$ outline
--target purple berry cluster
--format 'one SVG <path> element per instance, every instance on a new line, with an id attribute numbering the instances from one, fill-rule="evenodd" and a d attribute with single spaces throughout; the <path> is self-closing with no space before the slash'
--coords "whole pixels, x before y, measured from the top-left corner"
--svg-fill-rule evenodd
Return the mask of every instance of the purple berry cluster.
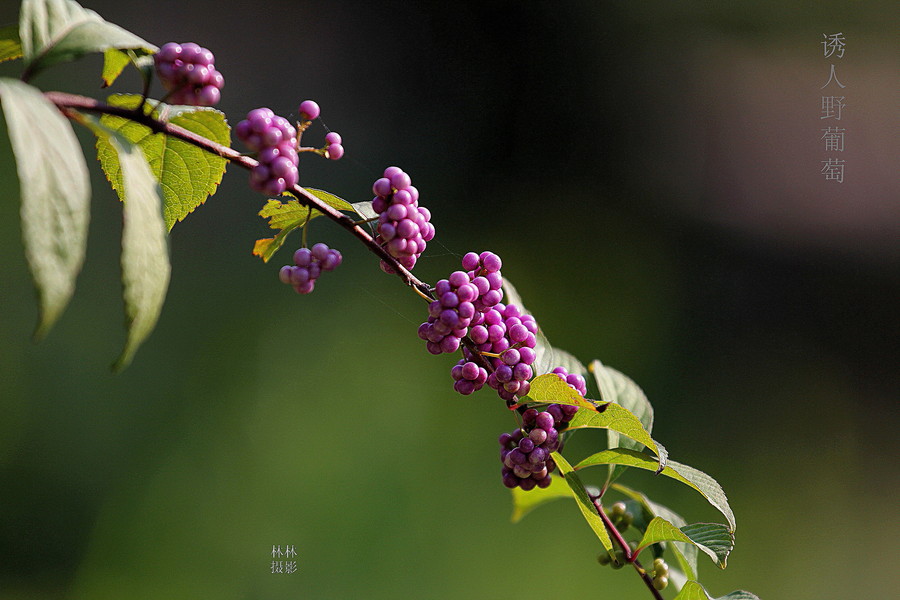
<path id="1" fill-rule="evenodd" d="M 311 249 L 301 248 L 294 253 L 293 259 L 295 266 L 286 265 L 282 267 L 279 273 L 280 280 L 286 284 L 292 285 L 298 294 L 309 294 L 314 290 L 315 284 L 322 271 L 332 271 L 342 263 L 342 255 L 338 250 L 329 248 L 325 243 L 317 243 Z"/>
<path id="2" fill-rule="evenodd" d="M 535 351 L 537 324 L 533 316 L 521 312 L 516 305 L 499 303 L 483 313 L 484 321 L 471 327 L 471 337 L 479 351 L 498 354 L 498 358 L 489 358 L 494 370 L 487 380 L 487 384 L 498 392 L 499 397 L 511 402 L 517 396 L 527 395 L 530 389 L 529 381 L 534 375 L 532 365 L 537 357 Z"/>
<path id="3" fill-rule="evenodd" d="M 436 300 L 430 303 L 428 320 L 419 327 L 418 334 L 420 338 L 426 341 L 427 350 L 432 354 L 453 353 L 459 349 L 461 340 L 468 332 L 468 327 L 476 313 L 474 301 L 478 298 L 478 288 L 472 283 L 468 274 L 462 271 L 454 271 L 449 278 L 438 281 L 435 287 Z"/>
<path id="4" fill-rule="evenodd" d="M 438 281 L 434 290 L 437 299 L 429 305 L 429 319 L 419 327 L 418 336 L 427 342 L 426 347 L 431 354 L 452 353 L 459 349 L 461 339 L 468 334 L 468 328 L 473 319 L 482 320 L 484 311 L 497 304 L 502 298 L 502 279 L 500 275 L 501 260 L 497 255 L 490 252 L 475 253 L 470 251 L 463 257 L 462 264 L 465 271 L 455 271 L 449 278 Z M 485 267 L 483 263 L 487 263 L 490 267 Z M 466 373 L 475 373 L 471 369 Z"/>
<path id="5" fill-rule="evenodd" d="M 250 149 L 257 152 L 259 164 L 251 170 L 250 185 L 254 190 L 271 195 L 279 195 L 296 185 L 299 179 L 296 129 L 285 119 L 276 115 L 269 108 L 257 108 L 249 112 L 246 119 L 238 123 L 235 129 L 237 137 Z"/>
<path id="6" fill-rule="evenodd" d="M 214 56 L 209 50 L 194 43 L 179 44 L 171 42 L 164 45 L 154 56 L 155 67 L 161 82 L 169 93 L 168 98 L 169 103 L 200 106 L 212 106 L 218 103 L 221 97 L 221 90 L 224 85 L 224 78 L 214 67 Z"/>
<path id="7" fill-rule="evenodd" d="M 550 454 L 560 449 L 561 445 L 559 433 L 570 421 L 578 407 L 568 405 L 551 404 L 546 411 L 539 411 L 531 407 L 522 414 L 523 426 L 513 432 L 502 434 L 498 440 L 501 447 L 500 458 L 503 464 L 502 477 L 504 485 L 509 488 L 519 487 L 526 491 L 538 487 L 545 488 L 551 484 L 551 474 L 556 465 Z"/>
<path id="8" fill-rule="evenodd" d="M 462 266 L 467 272 L 473 284 L 477 287 L 479 294 L 475 303 L 477 311 L 483 313 L 500 302 L 503 296 L 502 286 L 503 282 L 501 273 L 502 261 L 497 255 L 490 251 L 486 251 L 479 254 L 472 252 L 467 253 L 462 260 Z"/>
<path id="9" fill-rule="evenodd" d="M 411 184 L 410 176 L 398 167 L 387 167 L 383 174 L 373 185 L 374 196 L 371 207 L 379 216 L 376 241 L 383 246 L 404 267 L 411 270 L 426 247 L 428 241 L 432 240 L 435 234 L 435 227 L 430 223 L 431 213 L 427 208 L 418 206 L 419 191 Z M 393 272 L 390 266 L 382 260 L 381 265 L 383 270 L 389 273 Z"/>
<path id="10" fill-rule="evenodd" d="M 582 375 L 574 373 L 570 374 L 564 367 L 557 367 L 551 372 L 557 375 L 567 383 L 571 387 L 577 391 L 583 396 L 586 396 L 587 392 L 586 383 L 584 378 Z"/>

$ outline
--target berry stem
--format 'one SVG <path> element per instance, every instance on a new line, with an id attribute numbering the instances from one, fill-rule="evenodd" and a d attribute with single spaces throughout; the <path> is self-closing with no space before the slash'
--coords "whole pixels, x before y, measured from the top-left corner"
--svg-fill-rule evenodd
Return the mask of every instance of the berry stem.
<path id="1" fill-rule="evenodd" d="M 305 248 L 307 247 L 307 232 L 310 216 L 311 218 L 312 206 L 309 206 L 307 215 L 303 226 L 302 227 L 302 247 Z"/>
<path id="2" fill-rule="evenodd" d="M 637 553 L 632 551 L 630 547 L 606 513 L 600 502 L 599 496 L 594 502 L 594 507 L 614 541 L 619 545 L 624 553 L 627 562 L 632 564 L 637 572 L 648 588 L 655 600 L 664 600 L 659 591 L 654 587 L 652 579 L 637 559 Z"/>
<path id="3" fill-rule="evenodd" d="M 184 141 L 223 158 L 240 167 L 250 170 L 258 165 L 258 161 L 248 156 L 244 156 L 230 147 L 222 145 L 181 127 L 157 119 L 152 116 L 122 107 L 112 106 L 88 97 L 61 92 L 50 91 L 44 93 L 45 97 L 57 106 L 63 114 L 69 118 L 73 118 L 73 111 L 81 111 L 119 116 L 146 126 L 156 133 L 161 133 Z M 408 286 L 414 288 L 420 295 L 433 300 L 430 290 L 430 286 L 417 278 L 374 240 L 372 236 L 358 225 L 353 219 L 321 201 L 301 186 L 296 185 L 288 190 L 303 204 L 316 209 L 357 238 L 374 254 L 387 263 L 398 277 Z"/>

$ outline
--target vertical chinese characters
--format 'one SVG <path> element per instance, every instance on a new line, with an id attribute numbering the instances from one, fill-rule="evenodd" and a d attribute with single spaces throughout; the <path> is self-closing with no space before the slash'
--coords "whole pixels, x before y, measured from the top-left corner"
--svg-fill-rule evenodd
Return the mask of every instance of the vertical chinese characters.
<path id="1" fill-rule="evenodd" d="M 845 102 L 846 96 L 828 95 L 822 95 L 821 100 L 819 120 L 832 119 L 836 121 L 842 121 L 842 111 L 848 106 Z M 844 140 L 846 129 L 836 126 L 820 129 L 823 134 L 819 139 L 824 141 L 824 148 L 826 152 L 844 152 Z M 843 32 L 829 34 L 822 34 L 825 39 L 822 41 L 824 57 L 842 59 L 844 55 L 846 43 Z M 825 160 L 820 161 L 823 165 L 820 172 L 825 176 L 825 180 L 843 183 L 844 179 L 844 168 L 845 160 L 829 155 Z M 829 76 L 827 82 L 819 89 L 824 89 L 832 85 L 836 85 L 841 89 L 847 88 L 838 77 L 835 64 L 831 62 Z"/>

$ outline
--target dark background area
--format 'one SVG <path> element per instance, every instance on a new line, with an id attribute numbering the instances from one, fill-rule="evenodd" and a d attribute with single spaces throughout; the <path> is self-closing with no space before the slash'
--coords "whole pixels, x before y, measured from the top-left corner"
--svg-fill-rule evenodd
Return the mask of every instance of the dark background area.
<path id="1" fill-rule="evenodd" d="M 319 142 L 327 128 L 341 132 L 348 154 L 339 162 L 302 158 L 300 182 L 360 202 L 385 167 L 394 163 L 409 172 L 438 230 L 415 272 L 427 282 L 446 276 L 468 250 L 493 249 L 551 341 L 587 362 L 597 357 L 641 384 L 656 409 L 655 435 L 677 460 L 704 470 L 722 482 L 737 517 L 736 549 L 725 572 L 701 561 L 701 579 L 714 596 L 745 588 L 768 600 L 887 598 L 897 533 L 896 412 L 900 273 L 895 90 L 898 86 L 896 3 L 531 2 L 527 3 L 273 2 L 255 8 L 211 2 L 126 4 L 102 0 L 85 5 L 155 44 L 195 41 L 212 50 L 227 83 L 220 105 L 233 124 L 258 105 L 294 119 L 301 99 L 316 99 L 323 113 L 304 141 Z M 118 257 L 121 207 L 96 167 L 88 257 L 70 307 L 44 342 L 29 341 L 37 310 L 20 242 L 14 168 L 4 140 L 0 168 L 0 416 L 0 598 L 346 598 L 575 597 L 646 598 L 638 578 L 596 566 L 598 543 L 570 502 L 553 503 L 512 526 L 508 493 L 500 483 L 495 437 L 515 424 L 491 390 L 461 398 L 450 387 L 450 358 L 429 356 L 414 331 L 425 315 L 420 299 L 377 268 L 377 259 L 324 219 L 311 224 L 310 236 L 342 249 L 345 265 L 322 278 L 314 294 L 301 298 L 276 280 L 290 247 L 266 265 L 249 253 L 254 240 L 268 235 L 244 172 L 230 168 L 218 193 L 171 232 L 172 282 L 160 322 L 130 368 L 116 376 L 107 369 L 123 343 Z M 687 489 L 641 471 L 624 479 L 693 521 L 715 520 L 718 514 Z M 33 84 L 101 97 L 98 56 L 40 74 Z M 846 127 L 845 182 L 824 180 L 824 126 Z M 820 120 L 820 100 L 833 63 L 848 105 L 840 123 Z M 296 545 L 298 573 L 270 574 L 271 546 Z M 823 57 L 822 34 L 841 31 L 847 42 L 844 58 Z M 18 6 L 9 0 L 0 6 L 0 25 L 16 21 Z M 569 446 L 575 459 L 593 451 L 589 435 Z M 138 88 L 129 72 L 111 90 L 126 93 Z M 0 65 L 0 76 L 18 76 L 16 63 Z M 90 159 L 93 140 L 78 131 Z"/>

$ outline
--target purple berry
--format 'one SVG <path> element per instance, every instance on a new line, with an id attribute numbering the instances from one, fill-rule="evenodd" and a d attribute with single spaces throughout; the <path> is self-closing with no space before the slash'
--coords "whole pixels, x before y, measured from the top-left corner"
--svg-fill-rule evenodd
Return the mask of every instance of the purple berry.
<path id="1" fill-rule="evenodd" d="M 306 121 L 310 121 L 319 117 L 320 113 L 320 107 L 315 101 L 309 100 L 304 100 L 299 106 L 298 112 L 300 113 L 302 119 Z"/>
<path id="2" fill-rule="evenodd" d="M 174 43 L 167 43 L 154 56 L 154 63 L 158 76 L 164 87 L 169 92 L 168 99 L 171 103 L 201 106 L 212 106 L 218 103 L 221 97 L 221 90 L 224 85 L 224 78 L 214 67 L 214 56 L 210 51 L 193 43 L 178 44 Z"/>
<path id="3" fill-rule="evenodd" d="M 315 284 L 322 271 L 330 271 L 339 266 L 342 260 L 341 252 L 329 248 L 325 243 L 317 243 L 311 249 L 301 248 L 296 251 L 293 256 L 294 267 L 284 265 L 279 272 L 279 277 L 281 281 L 292 285 L 297 293 L 304 294 L 310 293 L 314 290 Z"/>

